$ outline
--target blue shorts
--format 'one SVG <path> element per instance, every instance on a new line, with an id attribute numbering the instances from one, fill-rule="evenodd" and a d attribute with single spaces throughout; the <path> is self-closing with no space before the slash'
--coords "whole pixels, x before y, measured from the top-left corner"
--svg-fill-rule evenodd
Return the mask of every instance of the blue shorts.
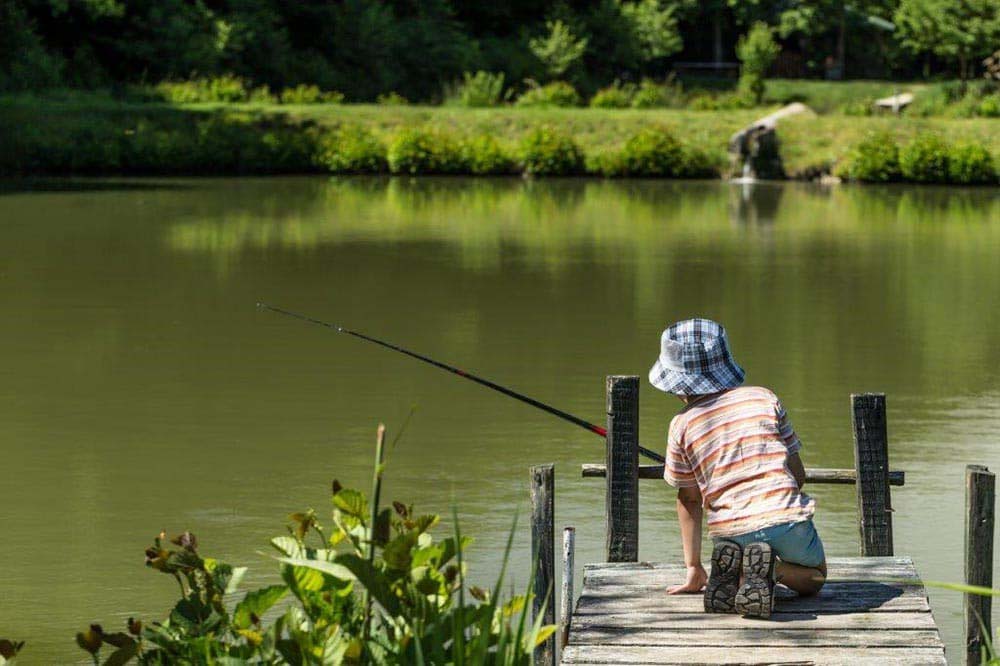
<path id="1" fill-rule="evenodd" d="M 816 568 L 825 562 L 824 547 L 811 519 L 803 521 L 786 523 L 739 535 L 714 538 L 714 541 L 725 540 L 733 541 L 742 547 L 759 542 L 768 543 L 774 552 L 782 561 L 807 567 Z"/>

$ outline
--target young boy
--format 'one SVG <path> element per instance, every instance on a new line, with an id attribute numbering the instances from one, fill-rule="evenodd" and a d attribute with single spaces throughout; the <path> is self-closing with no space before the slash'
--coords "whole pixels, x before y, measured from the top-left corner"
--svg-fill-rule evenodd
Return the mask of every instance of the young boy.
<path id="1" fill-rule="evenodd" d="M 673 324 L 662 333 L 660 356 L 650 371 L 649 380 L 659 390 L 677 395 L 686 405 L 670 423 L 664 479 L 678 490 L 677 507 L 687 571 L 685 583 L 669 588 L 668 594 L 704 592 L 705 612 L 735 612 L 748 617 L 768 618 L 773 610 L 775 583 L 779 582 L 803 595 L 816 594 L 825 582 L 826 564 L 823 546 L 812 522 L 814 500 L 800 491 L 806 475 L 798 453 L 801 445 L 778 398 L 767 388 L 742 386 L 745 373 L 730 355 L 726 333 L 722 325 L 707 319 L 690 319 Z M 708 514 L 708 531 L 714 542 L 710 576 L 701 565 L 702 518 L 705 509 Z"/>

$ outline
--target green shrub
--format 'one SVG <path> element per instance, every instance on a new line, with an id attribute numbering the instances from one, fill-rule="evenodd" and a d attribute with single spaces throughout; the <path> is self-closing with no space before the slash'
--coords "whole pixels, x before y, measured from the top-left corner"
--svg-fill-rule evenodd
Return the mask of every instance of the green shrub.
<path id="1" fill-rule="evenodd" d="M 215 77 L 195 79 L 177 82 L 165 81 L 158 84 L 155 88 L 156 92 L 167 102 L 180 104 L 189 103 L 235 103 L 247 101 L 249 94 L 249 88 L 245 79 L 229 74 Z"/>
<path id="2" fill-rule="evenodd" d="M 323 103 L 338 104 L 343 102 L 344 95 L 336 91 L 321 91 L 319 87 L 315 85 L 298 84 L 297 86 L 283 89 L 280 95 L 280 100 L 282 104 L 314 104 Z"/>
<path id="3" fill-rule="evenodd" d="M 685 106 L 685 101 L 683 89 L 679 83 L 675 83 L 673 78 L 670 78 L 661 85 L 650 79 L 642 80 L 632 99 L 632 107 L 637 109 L 658 108 L 679 108 Z"/>
<path id="4" fill-rule="evenodd" d="M 265 104 L 274 104 L 278 102 L 278 97 L 271 92 L 270 88 L 266 85 L 262 85 L 251 90 L 248 96 L 248 101 L 252 103 Z"/>
<path id="5" fill-rule="evenodd" d="M 930 133 L 921 133 L 900 149 L 899 154 L 900 171 L 905 179 L 916 182 L 931 183 L 943 183 L 948 181 L 948 147 L 938 135 Z"/>
<path id="6" fill-rule="evenodd" d="M 629 138 L 625 143 L 622 150 L 622 163 L 623 175 L 661 177 L 678 175 L 683 159 L 683 149 L 679 141 L 668 131 L 661 129 L 644 129 Z"/>
<path id="7" fill-rule="evenodd" d="M 471 108 L 492 107 L 500 105 L 505 99 L 505 93 L 504 88 L 505 76 L 502 72 L 492 73 L 480 70 L 473 75 L 466 71 L 463 75 L 463 80 L 447 95 L 449 103 Z"/>
<path id="8" fill-rule="evenodd" d="M 591 99 L 589 105 L 594 108 L 629 108 L 632 104 L 633 98 L 636 91 L 636 86 L 627 84 L 623 86 L 617 79 L 612 85 L 598 91 Z"/>
<path id="9" fill-rule="evenodd" d="M 390 171 L 395 174 L 453 174 L 466 172 L 467 166 L 464 162 L 462 152 L 458 143 L 452 136 L 441 131 L 415 128 L 406 128 L 399 131 L 391 140 L 388 147 L 387 158 Z"/>
<path id="10" fill-rule="evenodd" d="M 998 180 L 991 153 L 980 144 L 969 142 L 952 144 L 948 152 L 948 177 L 951 182 L 962 184 L 982 184 L 993 183 Z"/>
<path id="11" fill-rule="evenodd" d="M 572 137 L 548 126 L 533 129 L 524 136 L 521 142 L 521 160 L 524 172 L 530 175 L 570 175 L 580 173 L 585 165 L 582 151 Z"/>
<path id="12" fill-rule="evenodd" d="M 898 180 L 901 175 L 899 157 L 899 149 L 894 137 L 889 132 L 876 132 L 869 134 L 854 146 L 850 150 L 846 160 L 838 170 L 839 174 L 849 179 L 867 182 L 889 182 Z"/>
<path id="13" fill-rule="evenodd" d="M 344 126 L 324 137 L 317 155 L 317 163 L 333 173 L 361 173 L 366 174 L 381 173 L 387 170 L 387 153 L 385 145 L 369 130 L 360 126 Z"/>
<path id="14" fill-rule="evenodd" d="M 679 178 L 718 178 L 721 174 L 724 158 L 720 155 L 714 155 L 697 147 L 689 146 L 684 146 L 675 176 Z"/>
<path id="15" fill-rule="evenodd" d="M 913 102 L 906 108 L 905 113 L 911 116 L 927 117 L 932 116 L 940 116 L 945 114 L 951 103 L 947 89 L 941 83 L 928 86 L 922 90 L 915 93 Z"/>
<path id="16" fill-rule="evenodd" d="M 732 93 L 715 94 L 701 93 L 693 96 L 688 105 L 692 110 L 709 110 L 713 111 L 742 109 L 752 107 L 754 103 L 752 99 L 738 92 Z"/>
<path id="17" fill-rule="evenodd" d="M 868 98 L 854 100 L 843 104 L 840 108 L 841 113 L 850 116 L 871 116 L 874 112 L 874 99 Z"/>
<path id="18" fill-rule="evenodd" d="M 993 93 L 995 94 L 985 96 L 980 100 L 976 114 L 982 117 L 995 118 L 1000 117 L 1000 93 Z"/>
<path id="19" fill-rule="evenodd" d="M 491 135 L 484 134 L 464 139 L 460 143 L 460 151 L 462 161 L 470 173 L 478 175 L 497 175 L 512 174 L 517 172 L 516 160 L 500 143 L 496 138 Z"/>
<path id="20" fill-rule="evenodd" d="M 503 597 L 503 585 L 517 520 L 508 534 L 499 576 L 490 591 L 469 584 L 467 551 L 473 539 L 462 535 L 456 518 L 452 534 L 442 539 L 433 533 L 441 516 L 415 513 L 414 506 L 397 501 L 381 507 L 382 471 L 380 463 L 374 474 L 371 498 L 334 480 L 330 524 L 311 509 L 290 515 L 286 533 L 270 540 L 280 574 L 278 581 L 240 594 L 239 601 L 230 604 L 248 570 L 201 554 L 197 537 L 187 531 L 169 540 L 162 532 L 145 551 L 145 566 L 171 577 L 180 588 L 180 596 L 163 622 L 128 619 L 123 632 L 107 633 L 96 623 L 76 635 L 76 643 L 89 654 L 94 664 L 126 664 L 134 659 L 142 666 L 171 664 L 503 664 L 507 666 L 531 666 L 533 650 L 554 633 L 555 626 L 531 622 L 532 595 Z"/>
<path id="21" fill-rule="evenodd" d="M 622 151 L 606 148 L 586 153 L 585 159 L 585 169 L 588 174 L 600 175 L 606 177 L 620 177 L 625 175 L 624 163 L 622 157 Z"/>
<path id="22" fill-rule="evenodd" d="M 381 106 L 404 106 L 409 104 L 408 100 L 406 98 L 394 91 L 387 93 L 378 95 L 377 100 L 377 104 Z"/>
<path id="23" fill-rule="evenodd" d="M 517 99 L 516 106 L 523 107 L 572 107 L 581 105 L 581 98 L 575 89 L 568 82 L 556 81 L 543 86 L 535 86 L 529 89 Z"/>

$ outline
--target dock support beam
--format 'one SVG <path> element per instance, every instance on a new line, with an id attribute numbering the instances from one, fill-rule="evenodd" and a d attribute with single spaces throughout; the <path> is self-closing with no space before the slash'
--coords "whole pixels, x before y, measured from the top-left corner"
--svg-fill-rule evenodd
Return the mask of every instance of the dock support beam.
<path id="1" fill-rule="evenodd" d="M 635 376 L 608 376 L 606 381 L 607 407 L 606 551 L 606 562 L 638 562 L 638 441 L 639 419 L 639 378 Z"/>
<path id="2" fill-rule="evenodd" d="M 965 582 L 969 585 L 991 588 L 993 583 L 993 546 L 995 499 L 995 475 L 982 465 L 968 465 L 966 469 L 966 501 Z M 990 637 L 988 633 L 984 637 L 983 628 L 989 633 L 992 626 L 991 609 L 992 597 L 965 593 L 966 665 L 977 666 L 982 663 L 982 651 Z"/>
<path id="3" fill-rule="evenodd" d="M 530 467 L 530 487 L 532 518 L 532 561 L 536 567 L 533 577 L 533 620 L 541 614 L 545 625 L 555 624 L 554 565 L 554 464 L 546 464 Z M 555 636 L 553 635 L 536 648 L 534 654 L 534 665 L 539 666 L 555 666 Z"/>
<path id="4" fill-rule="evenodd" d="M 575 554 L 575 527 L 565 527 L 563 533 L 562 581 L 561 588 L 561 602 L 559 622 L 560 630 L 560 648 L 564 648 L 568 642 L 569 634 L 572 618 L 574 596 Z"/>
<path id="5" fill-rule="evenodd" d="M 890 495 L 885 393 L 852 394 L 852 409 L 855 444 L 855 462 L 857 473 L 857 495 L 860 531 L 860 550 L 862 556 L 893 556 L 892 511 Z"/>

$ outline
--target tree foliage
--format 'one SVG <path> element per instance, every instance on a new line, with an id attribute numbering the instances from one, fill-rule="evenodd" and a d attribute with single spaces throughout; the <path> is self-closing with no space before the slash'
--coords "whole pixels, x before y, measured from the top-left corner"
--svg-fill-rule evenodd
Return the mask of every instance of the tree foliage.
<path id="1" fill-rule="evenodd" d="M 830 59 L 849 59 L 849 72 L 879 78 L 945 70 L 978 77 L 984 59 L 1000 44 L 1000 21 L 997 0 L 859 0 L 846 4 L 829 0 L 581 0 L 540 3 L 518 0 L 502 3 L 481 3 L 468 0 L 303 0 L 291 3 L 274 0 L 0 0 L 0 90 L 42 89 L 56 86 L 123 89 L 129 86 L 231 75 L 245 80 L 251 90 L 267 87 L 276 93 L 301 85 L 344 92 L 347 101 L 372 101 L 394 93 L 414 101 L 438 101 L 467 71 L 500 74 L 515 94 L 525 90 L 528 81 L 566 79 L 587 96 L 615 81 L 636 82 L 646 77 L 663 80 L 671 68 L 669 57 L 689 61 L 734 60 L 738 37 L 759 21 L 776 29 L 794 73 L 822 75 Z"/>
<path id="2" fill-rule="evenodd" d="M 529 47 L 534 55 L 542 64 L 547 75 L 553 79 L 558 79 L 584 55 L 588 41 L 586 37 L 578 39 L 567 25 L 560 20 L 546 22 L 546 35 L 529 39 Z"/>

